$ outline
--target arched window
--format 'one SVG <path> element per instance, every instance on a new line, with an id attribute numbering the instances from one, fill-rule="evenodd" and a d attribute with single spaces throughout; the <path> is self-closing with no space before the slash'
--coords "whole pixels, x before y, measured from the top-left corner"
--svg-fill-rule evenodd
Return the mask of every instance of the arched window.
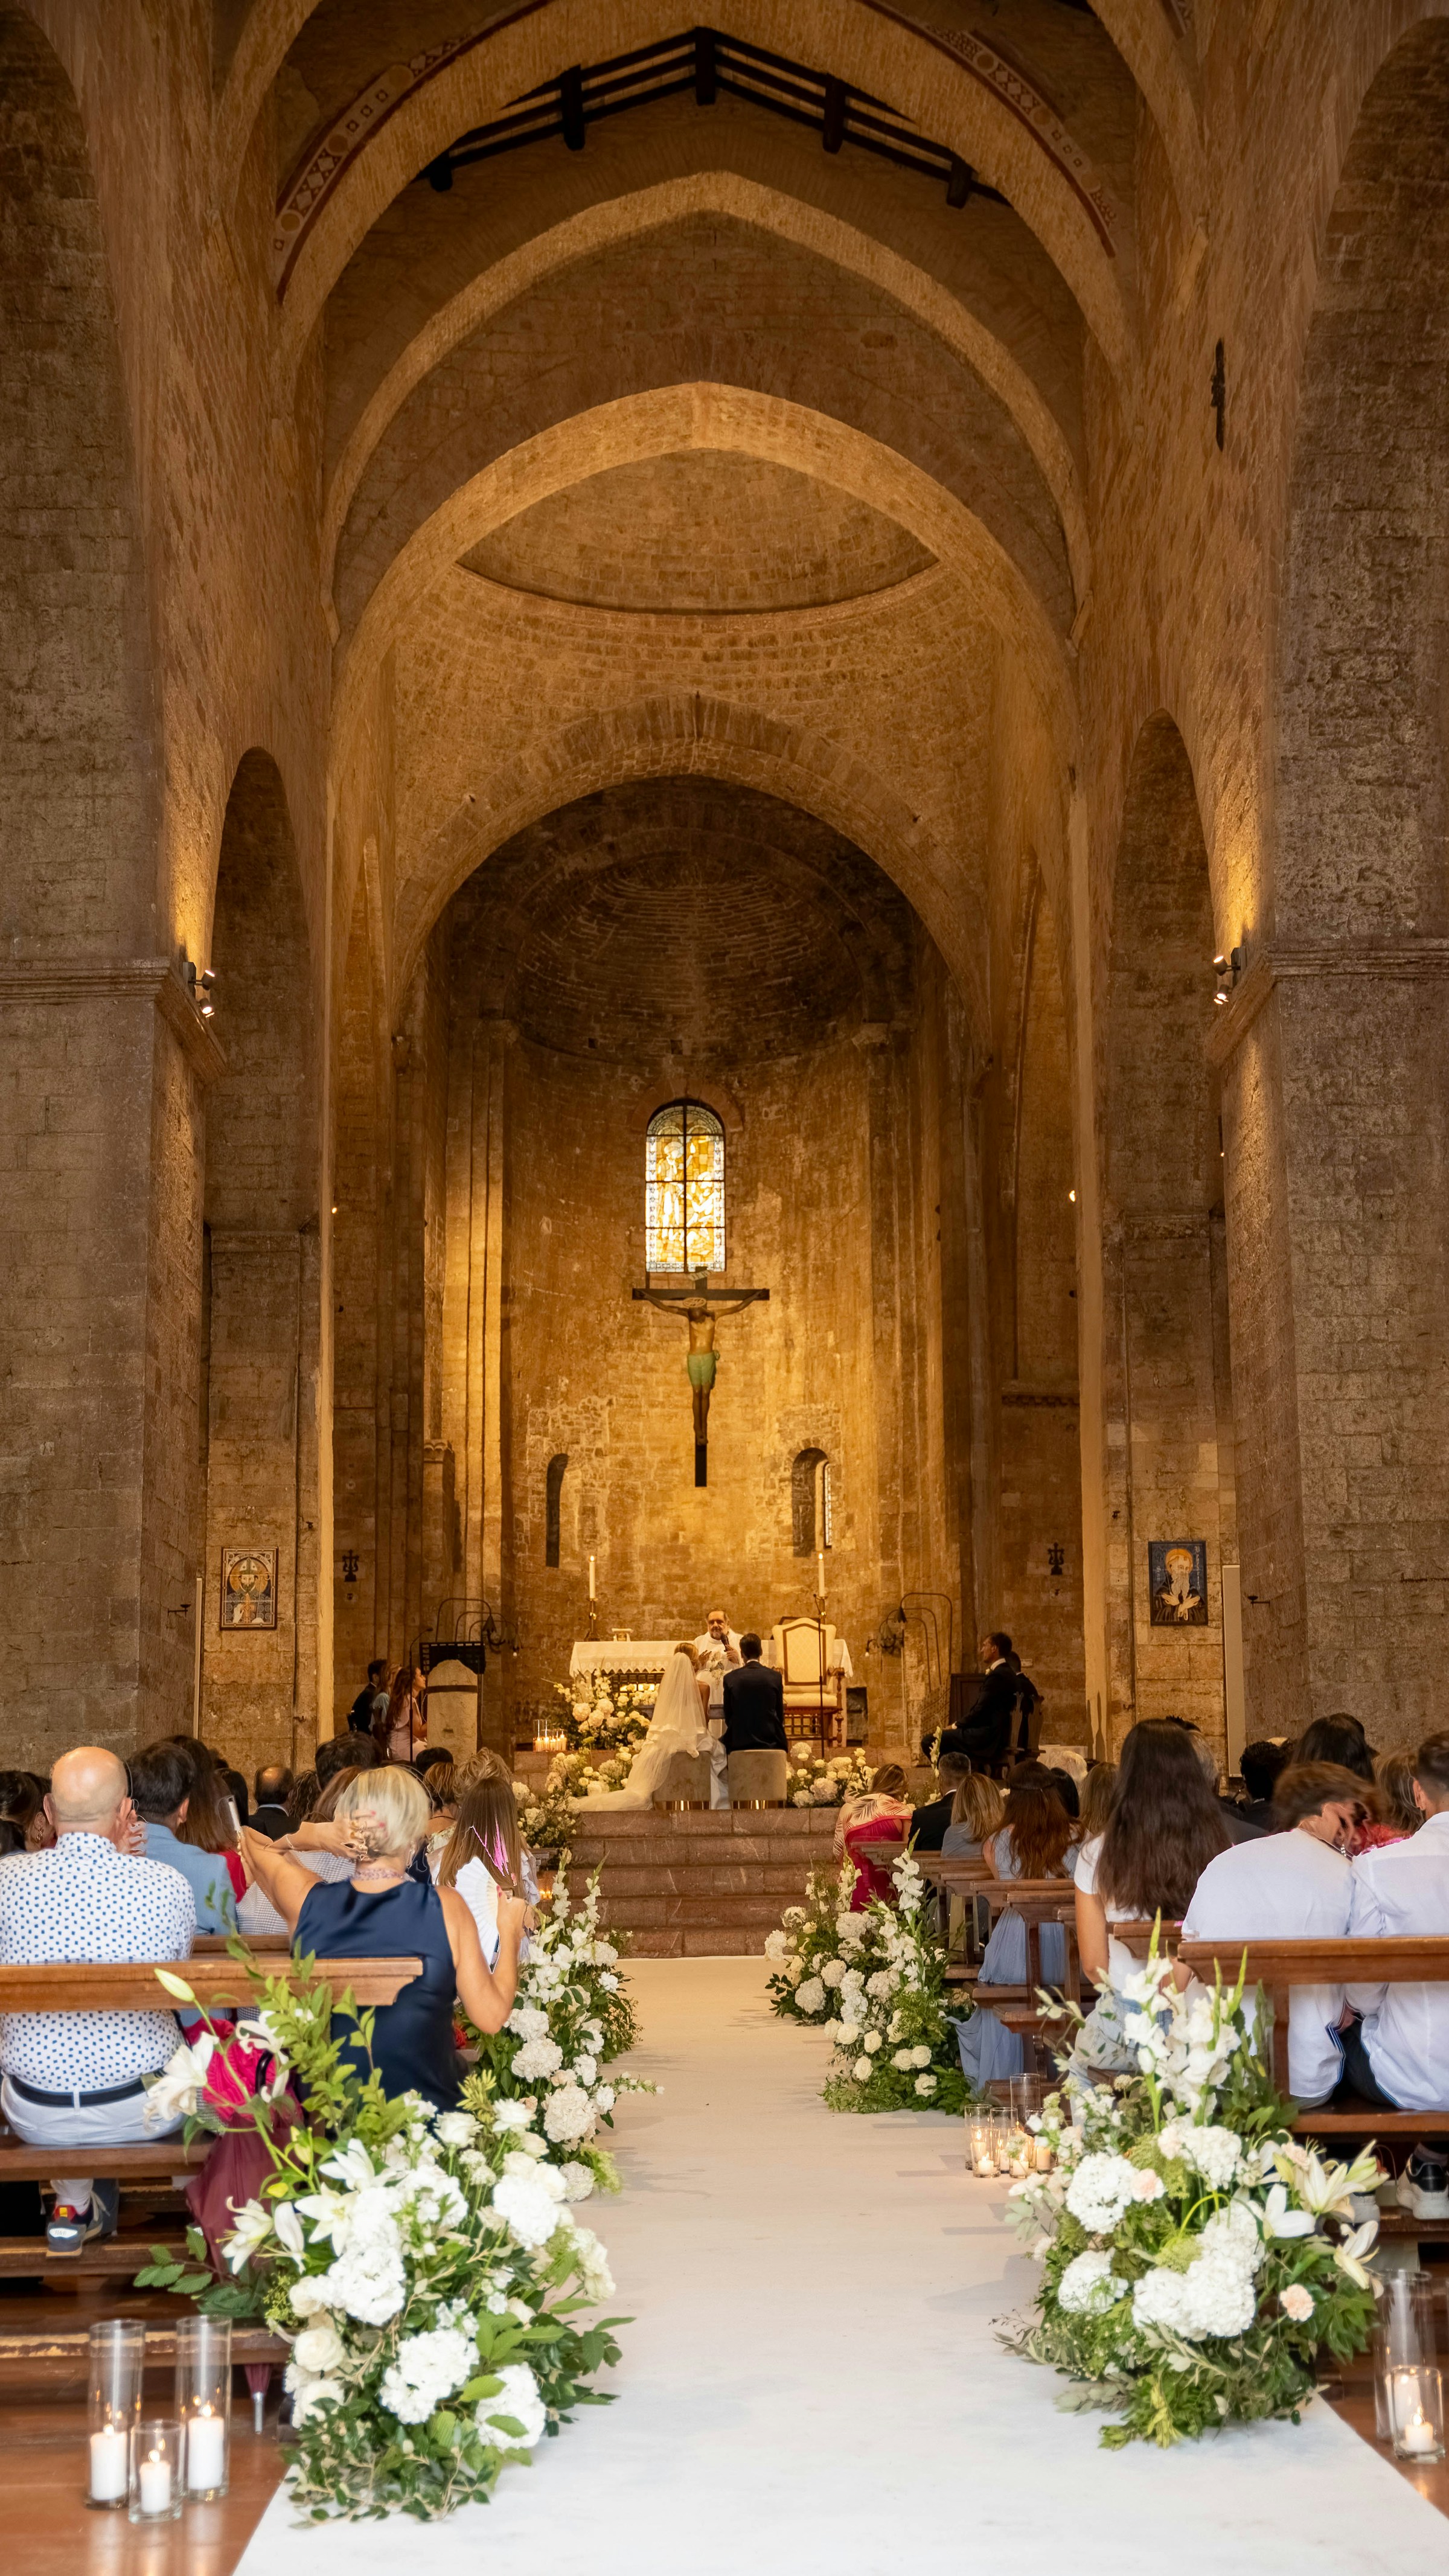
<path id="1" fill-rule="evenodd" d="M 792 1468 L 792 1524 L 793 1554 L 805 1559 L 832 1546 L 830 1466 L 825 1451 L 812 1447 L 799 1452 Z"/>
<path id="2" fill-rule="evenodd" d="M 545 1567 L 556 1568 L 560 1565 L 561 1489 L 568 1462 L 567 1453 L 559 1453 L 550 1458 L 546 1474 L 546 1496 Z"/>
<path id="3" fill-rule="evenodd" d="M 720 1118 L 700 1103 L 680 1099 L 660 1109 L 650 1120 L 646 1140 L 646 1267 L 651 1272 L 723 1272 L 725 1265 L 724 1134 Z"/>

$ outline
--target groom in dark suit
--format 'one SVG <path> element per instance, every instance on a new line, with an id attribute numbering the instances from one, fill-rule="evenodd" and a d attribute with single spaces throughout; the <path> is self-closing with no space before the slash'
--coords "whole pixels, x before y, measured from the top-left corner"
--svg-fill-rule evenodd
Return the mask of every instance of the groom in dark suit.
<path id="1" fill-rule="evenodd" d="M 723 1674 L 724 1742 L 727 1755 L 758 1750 L 789 1751 L 784 1724 L 783 1678 L 778 1671 L 761 1663 L 762 1643 L 758 1634 L 750 1632 L 740 1637 L 741 1664 Z"/>

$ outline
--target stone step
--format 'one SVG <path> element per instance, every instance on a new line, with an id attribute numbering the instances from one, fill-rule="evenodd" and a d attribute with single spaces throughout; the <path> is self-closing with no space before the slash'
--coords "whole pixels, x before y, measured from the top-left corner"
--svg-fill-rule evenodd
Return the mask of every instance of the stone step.
<path id="1" fill-rule="evenodd" d="M 716 1864 L 701 1867 L 674 1861 L 667 1866 L 608 1868 L 601 1880 L 602 1889 L 618 1920 L 621 1908 L 652 1892 L 692 1893 L 702 1896 L 751 1893 L 769 1897 L 778 1907 L 795 1902 L 804 1889 L 800 1871 L 776 1866 Z"/>
<path id="2" fill-rule="evenodd" d="M 780 1909 L 773 1896 L 745 1895 L 700 1897 L 672 1892 L 632 1898 L 620 1917 L 612 1914 L 607 1904 L 601 1909 L 604 1923 L 637 1934 L 644 1931 L 678 1927 L 702 1930 L 709 1927 L 742 1929 L 756 1926 L 762 1934 L 777 1926 Z"/>

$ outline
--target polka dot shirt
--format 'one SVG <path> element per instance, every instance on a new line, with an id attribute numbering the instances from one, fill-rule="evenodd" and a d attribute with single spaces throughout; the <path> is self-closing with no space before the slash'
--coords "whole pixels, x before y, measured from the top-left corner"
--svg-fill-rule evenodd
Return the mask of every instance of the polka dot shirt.
<path id="1" fill-rule="evenodd" d="M 121 1854 L 102 1836 L 71 1831 L 49 1850 L 11 1858 L 0 1867 L 0 1963 L 165 1961 L 189 1956 L 196 1927 L 194 1898 L 185 1877 L 167 1865 Z M 163 2067 L 179 2042 L 175 2017 L 165 2011 L 0 2015 L 0 2064 L 6 2073 L 47 2091 L 98 2091 Z"/>

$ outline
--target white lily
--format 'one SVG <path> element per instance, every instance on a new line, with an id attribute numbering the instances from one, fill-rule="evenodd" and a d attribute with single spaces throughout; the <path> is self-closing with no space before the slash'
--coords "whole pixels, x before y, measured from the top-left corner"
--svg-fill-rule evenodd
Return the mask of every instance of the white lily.
<path id="1" fill-rule="evenodd" d="M 1362 2288 L 1370 2288 L 1374 2285 L 1362 2259 L 1371 2252 L 1378 2234 L 1377 2219 L 1366 2221 L 1334 2248 L 1334 2263 Z"/>
<path id="2" fill-rule="evenodd" d="M 377 2171 L 367 2149 L 360 2140 L 353 2138 L 345 2147 L 334 2152 L 318 2167 L 322 2174 L 355 2190 L 366 2188 L 377 2179 Z"/>
<path id="3" fill-rule="evenodd" d="M 226 2256 L 229 2266 L 234 2273 L 239 2273 L 243 2265 L 273 2234 L 273 2214 L 263 2203 L 253 2197 L 238 2209 L 233 2204 L 234 2226 L 226 2241 Z"/>
<path id="4" fill-rule="evenodd" d="M 276 2235 L 286 2251 L 296 2260 L 301 2260 L 305 2253 L 305 2238 L 295 2203 L 282 2201 L 274 2205 L 273 2224 Z"/>
<path id="5" fill-rule="evenodd" d="M 1272 2185 L 1259 2215 L 1265 2235 L 1289 2240 L 1314 2232 L 1315 2218 L 1310 2210 L 1290 2207 L 1287 2190 L 1280 2181 Z"/>
<path id="6" fill-rule="evenodd" d="M 207 2071 L 216 2043 L 210 2032 L 204 2032 L 193 2046 L 181 2045 L 148 2088 L 145 2115 L 148 2126 L 163 2121 L 171 2124 L 181 2117 L 193 2116 L 199 2109 Z"/>

